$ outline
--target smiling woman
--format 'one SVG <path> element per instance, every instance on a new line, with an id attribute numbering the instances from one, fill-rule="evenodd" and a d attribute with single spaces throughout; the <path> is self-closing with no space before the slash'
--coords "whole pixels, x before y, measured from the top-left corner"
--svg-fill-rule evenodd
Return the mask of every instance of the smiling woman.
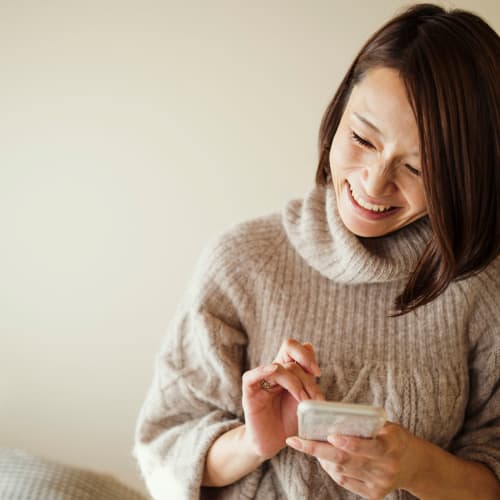
<path id="1" fill-rule="evenodd" d="M 469 276 L 485 268 L 499 253 L 499 204 L 500 176 L 498 162 L 500 118 L 498 78 L 499 37 L 492 28 L 472 13 L 461 11 L 446 13 L 438 6 L 423 4 L 390 21 L 368 40 L 352 64 L 324 115 L 319 138 L 320 159 L 316 177 L 317 184 L 328 185 L 333 175 L 341 216 L 350 229 L 361 236 L 382 236 L 404 226 L 426 214 L 433 229 L 433 235 L 404 290 L 394 303 L 399 312 L 407 312 L 438 297 L 453 280 Z M 391 205 L 397 209 L 380 217 L 362 209 Z M 411 174 L 404 183 L 402 174 L 391 178 L 391 172 L 406 170 Z M 346 148 L 349 140 L 361 148 Z"/>
<path id="2" fill-rule="evenodd" d="M 135 452 L 149 490 L 155 499 L 168 498 L 169 481 L 174 480 L 177 498 L 351 500 L 358 498 L 403 500 L 413 498 L 500 499 L 500 324 L 498 315 L 500 271 L 500 163 L 499 37 L 483 20 L 471 13 L 424 4 L 414 6 L 391 20 L 371 37 L 353 62 L 324 115 L 320 130 L 316 184 L 302 199 L 292 200 L 278 213 L 243 222 L 216 238 L 202 255 L 188 293 L 171 324 L 157 363 L 153 383 L 138 420 Z M 298 438 L 297 407 L 302 400 L 326 400 L 382 406 L 389 420 L 374 438 L 328 435 L 326 442 Z"/>
<path id="3" fill-rule="evenodd" d="M 426 215 L 426 205 L 424 189 L 419 169 L 411 165 L 419 166 L 419 145 L 417 124 L 402 80 L 397 71 L 382 67 L 371 71 L 353 88 L 332 143 L 330 160 L 339 213 L 346 227 L 360 237 L 375 237 L 388 234 Z"/>

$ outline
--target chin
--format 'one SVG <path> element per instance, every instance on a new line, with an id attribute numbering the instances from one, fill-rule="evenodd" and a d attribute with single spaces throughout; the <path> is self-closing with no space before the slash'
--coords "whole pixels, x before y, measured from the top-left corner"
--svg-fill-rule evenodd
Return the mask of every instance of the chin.
<path id="1" fill-rule="evenodd" d="M 343 223 L 348 230 L 357 236 L 367 238 L 373 238 L 385 236 L 398 230 L 407 225 L 398 221 L 391 221 L 387 220 L 377 221 L 365 221 L 361 219 L 344 207 L 338 206 L 339 215 Z M 408 221 L 409 225 L 412 221 Z"/>

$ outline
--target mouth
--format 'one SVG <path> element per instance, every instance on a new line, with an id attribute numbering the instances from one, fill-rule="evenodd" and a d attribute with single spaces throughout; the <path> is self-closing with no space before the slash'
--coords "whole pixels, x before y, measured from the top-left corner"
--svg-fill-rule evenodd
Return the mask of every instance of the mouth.
<path id="1" fill-rule="evenodd" d="M 355 209 L 363 215 L 372 219 L 377 219 L 384 218 L 391 215 L 396 211 L 400 210 L 400 207 L 385 205 L 372 204 L 363 199 L 352 187 L 348 181 L 346 181 L 347 187 L 347 193 L 350 200 Z"/>

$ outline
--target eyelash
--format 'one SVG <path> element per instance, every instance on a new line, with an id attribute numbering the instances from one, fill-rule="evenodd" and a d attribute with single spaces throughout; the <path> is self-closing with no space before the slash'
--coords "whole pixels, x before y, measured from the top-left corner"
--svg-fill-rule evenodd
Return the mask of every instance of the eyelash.
<path id="1" fill-rule="evenodd" d="M 352 132 L 352 136 L 353 140 L 362 146 L 367 148 L 370 149 L 375 149 L 375 148 L 370 142 L 365 139 L 364 139 L 354 132 Z M 411 173 L 416 176 L 421 176 L 421 172 L 417 169 L 408 164 L 405 164 L 405 168 Z"/>
<path id="2" fill-rule="evenodd" d="M 352 132 L 352 138 L 353 138 L 355 142 L 359 143 L 361 145 L 370 149 L 374 149 L 374 146 L 368 141 L 364 139 L 354 132 Z"/>
<path id="3" fill-rule="evenodd" d="M 410 172 L 411 173 L 416 176 L 421 176 L 421 172 L 417 169 L 411 166 L 412 165 L 405 164 L 405 166 Z"/>

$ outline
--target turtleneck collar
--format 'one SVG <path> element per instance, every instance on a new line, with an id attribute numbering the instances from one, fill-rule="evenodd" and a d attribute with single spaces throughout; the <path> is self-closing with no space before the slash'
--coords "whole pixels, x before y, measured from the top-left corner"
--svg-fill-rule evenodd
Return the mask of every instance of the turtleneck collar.
<path id="1" fill-rule="evenodd" d="M 282 212 L 282 221 L 290 242 L 307 263 L 326 277 L 342 283 L 352 283 L 385 282 L 407 278 L 411 273 L 431 236 L 431 227 L 426 217 L 418 220 L 390 235 L 374 238 L 364 238 L 356 236 L 345 227 L 338 213 L 334 190 L 332 186 L 314 186 L 303 199 L 289 201 Z"/>

